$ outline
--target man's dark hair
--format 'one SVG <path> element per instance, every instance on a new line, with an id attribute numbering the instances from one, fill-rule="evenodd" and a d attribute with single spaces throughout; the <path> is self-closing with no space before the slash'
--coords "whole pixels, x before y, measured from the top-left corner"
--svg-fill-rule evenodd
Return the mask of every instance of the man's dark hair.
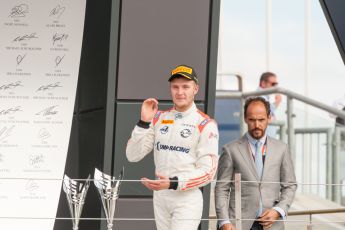
<path id="1" fill-rule="evenodd" d="M 247 110 L 250 104 L 258 102 L 264 103 L 262 104 L 264 105 L 266 109 L 267 115 L 269 117 L 271 113 L 270 104 L 268 101 L 261 97 L 252 97 L 247 99 L 246 99 L 244 107 L 244 117 L 246 117 Z"/>
<path id="2" fill-rule="evenodd" d="M 260 84 L 262 81 L 266 81 L 266 83 L 271 76 L 276 76 L 276 74 L 272 72 L 265 72 L 263 73 L 262 74 L 260 78 Z"/>

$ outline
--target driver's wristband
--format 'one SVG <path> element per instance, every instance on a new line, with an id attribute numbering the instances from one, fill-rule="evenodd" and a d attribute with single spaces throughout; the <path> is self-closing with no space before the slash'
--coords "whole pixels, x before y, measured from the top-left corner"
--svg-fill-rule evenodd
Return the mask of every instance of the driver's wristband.
<path id="1" fill-rule="evenodd" d="M 170 182 L 169 190 L 170 189 L 176 190 L 178 186 L 178 177 L 176 176 L 174 177 L 169 178 Z"/>
<path id="2" fill-rule="evenodd" d="M 151 123 L 152 122 L 147 122 L 140 120 L 139 120 L 137 124 L 137 126 L 142 127 L 140 128 L 148 129 Z"/>

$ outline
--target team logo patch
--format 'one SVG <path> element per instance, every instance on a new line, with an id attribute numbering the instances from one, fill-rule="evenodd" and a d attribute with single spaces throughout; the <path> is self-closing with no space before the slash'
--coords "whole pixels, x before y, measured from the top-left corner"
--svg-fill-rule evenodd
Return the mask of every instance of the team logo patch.
<path id="1" fill-rule="evenodd" d="M 161 124 L 174 124 L 174 120 L 162 120 Z"/>
<path id="2" fill-rule="evenodd" d="M 203 120 L 198 126 L 199 131 L 202 132 L 202 131 L 206 126 L 208 123 L 212 121 L 212 119 L 208 118 L 207 118 Z"/>
<path id="3" fill-rule="evenodd" d="M 185 72 L 189 74 L 192 74 L 193 70 L 191 68 L 184 66 L 178 66 L 178 67 L 174 69 L 171 73 L 173 75 L 179 72 Z"/>
<path id="4" fill-rule="evenodd" d="M 175 113 L 175 120 L 182 119 L 182 114 L 181 113 L 177 113 L 176 115 Z"/>
<path id="5" fill-rule="evenodd" d="M 171 151 L 175 151 L 185 153 L 189 153 L 190 149 L 189 148 L 181 147 L 183 146 L 178 146 L 162 144 L 159 141 L 158 143 L 157 141 L 156 146 L 157 151 L 164 150 Z"/>
<path id="6" fill-rule="evenodd" d="M 161 134 L 166 134 L 168 131 L 169 127 L 167 126 L 165 126 L 160 129 Z"/>
<path id="7" fill-rule="evenodd" d="M 180 133 L 183 138 L 187 138 L 188 137 L 192 134 L 190 129 L 183 129 Z"/>

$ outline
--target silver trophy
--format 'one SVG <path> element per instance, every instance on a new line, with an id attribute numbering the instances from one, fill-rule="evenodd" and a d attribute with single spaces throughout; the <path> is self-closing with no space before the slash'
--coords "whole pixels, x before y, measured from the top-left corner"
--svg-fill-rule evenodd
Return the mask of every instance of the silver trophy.
<path id="1" fill-rule="evenodd" d="M 70 179 L 67 175 L 64 176 L 63 185 L 63 189 L 66 194 L 71 215 L 72 219 L 73 226 L 72 230 L 77 230 L 78 228 L 79 222 L 86 196 L 90 183 L 90 176 L 86 179 L 85 183 L 84 183 Z"/>
<path id="2" fill-rule="evenodd" d="M 122 170 L 118 178 L 112 177 L 100 171 L 96 168 L 95 167 L 94 182 L 94 183 L 97 188 L 98 189 L 103 206 L 107 221 L 107 226 L 108 230 L 112 230 L 115 211 L 116 201 L 118 199 L 119 195 L 120 186 L 123 178 L 124 172 L 124 167 Z"/>

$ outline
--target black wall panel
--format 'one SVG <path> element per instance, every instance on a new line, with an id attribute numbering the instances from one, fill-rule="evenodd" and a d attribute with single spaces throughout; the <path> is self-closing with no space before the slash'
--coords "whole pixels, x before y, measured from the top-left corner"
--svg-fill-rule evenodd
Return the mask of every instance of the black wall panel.
<path id="1" fill-rule="evenodd" d="M 117 203 L 117 207 L 115 215 L 116 218 L 121 218 L 125 219 L 127 218 L 140 219 L 154 219 L 153 208 L 153 202 L 151 198 L 120 198 Z M 117 220 L 114 225 L 114 230 L 133 230 L 137 229 L 144 230 L 155 230 L 156 228 L 154 220 Z"/>
<path id="2" fill-rule="evenodd" d="M 141 161 L 136 163 L 132 163 L 128 162 L 125 153 L 126 146 L 127 142 L 130 137 L 132 130 L 140 118 L 141 102 L 118 102 L 116 106 L 116 114 L 117 114 L 115 123 L 116 123 L 115 131 L 116 135 L 115 137 L 114 156 L 115 175 L 117 175 L 117 172 L 121 170 L 123 165 L 125 168 L 125 179 L 132 180 L 138 180 L 142 177 L 154 178 L 155 172 L 155 168 L 153 160 L 153 154 L 149 154 Z M 128 196 L 143 196 L 152 195 L 152 192 L 145 188 L 141 183 L 137 182 L 123 182 L 121 190 L 121 194 Z M 159 109 L 164 110 L 172 107 L 172 103 L 159 103 Z"/>
<path id="3" fill-rule="evenodd" d="M 175 0 L 171 1 L 153 0 L 126 0 L 122 1 L 121 16 L 121 22 L 119 54 L 117 99 L 145 99 L 150 97 L 154 97 L 164 100 L 170 100 L 170 95 L 167 83 L 171 70 L 176 66 L 182 64 L 190 65 L 194 67 L 199 78 L 200 86 L 200 91 L 196 98 L 198 100 L 205 100 L 205 88 L 207 76 L 210 12 L 210 0 Z"/>
<path id="4" fill-rule="evenodd" d="M 106 101 L 108 70 L 109 43 L 111 8 L 111 0 L 93 1 L 95 0 L 87 0 L 85 16 L 84 31 L 82 48 L 80 65 L 78 82 L 77 95 L 75 107 L 75 112 L 83 112 L 92 110 L 96 108 L 105 108 Z"/>
<path id="5" fill-rule="evenodd" d="M 79 127 L 78 131 L 79 137 L 78 141 L 79 147 L 79 178 L 87 178 L 90 173 L 92 179 L 93 177 L 95 167 L 102 170 L 103 164 L 104 139 L 105 121 L 105 110 L 100 110 L 79 115 Z M 99 197 L 98 193 L 92 181 L 86 198 L 86 202 L 84 208 L 82 216 L 90 218 L 97 218 L 101 217 L 101 212 L 102 206 Z M 99 228 L 99 221 L 82 221 L 80 224 L 80 229 L 92 230 L 95 229 L 95 230 Z"/>
<path id="6" fill-rule="evenodd" d="M 71 178 L 79 178 L 79 155 L 78 132 L 78 126 L 79 128 L 77 116 L 73 116 L 71 132 L 70 139 L 67 156 L 65 169 L 65 173 Z M 61 188 L 60 196 L 57 213 L 57 217 L 63 218 L 70 217 L 70 213 L 69 212 L 65 194 Z M 55 220 L 54 230 L 71 229 L 72 223 L 70 220 Z"/>

